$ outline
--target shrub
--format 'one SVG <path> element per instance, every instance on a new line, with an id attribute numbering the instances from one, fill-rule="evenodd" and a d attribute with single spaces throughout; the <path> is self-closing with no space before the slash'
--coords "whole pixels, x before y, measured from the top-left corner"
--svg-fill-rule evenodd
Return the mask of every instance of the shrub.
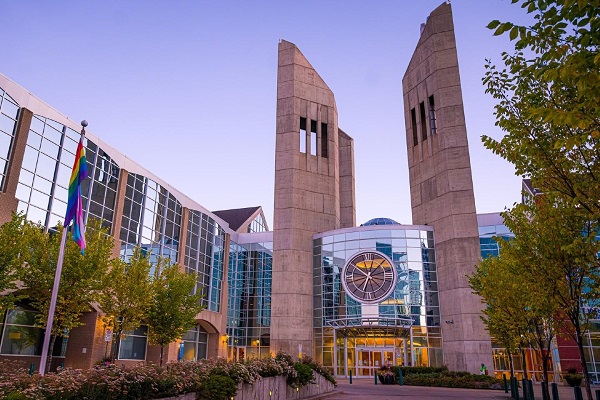
<path id="1" fill-rule="evenodd" d="M 298 388 L 306 385 L 311 383 L 315 383 L 313 373 L 313 369 L 309 366 L 300 362 L 293 363 L 293 367 L 296 372 L 295 376 L 293 377 L 288 376 L 287 383 L 290 386 L 294 388 Z"/>
<path id="2" fill-rule="evenodd" d="M 315 361 L 309 356 L 303 356 L 300 362 L 309 366 L 317 373 L 324 377 L 324 378 L 330 382 L 335 386 L 337 386 L 337 382 L 334 377 L 331 371 Z"/>
<path id="3" fill-rule="evenodd" d="M 227 376 L 219 375 L 210 375 L 206 381 L 201 384 L 196 396 L 197 399 L 202 400 L 226 400 L 237 395 L 237 384 L 233 379 Z"/>
<path id="4" fill-rule="evenodd" d="M 274 358 L 254 359 L 243 362 L 229 362 L 225 360 L 202 360 L 195 362 L 169 363 L 165 368 L 154 365 L 140 365 L 127 369 L 113 364 L 107 365 L 103 363 L 89 370 L 63 369 L 56 373 L 49 373 L 42 377 L 38 375 L 29 376 L 27 368 L 14 368 L 14 363 L 0 362 L 0 399 L 5 399 L 11 396 L 16 400 L 21 400 L 23 394 L 27 400 L 71 400 L 77 399 L 100 400 L 129 400 L 152 399 L 194 392 L 205 393 L 221 388 L 231 386 L 223 382 L 232 382 L 235 388 L 240 383 L 253 383 L 262 377 L 273 376 L 283 376 L 296 387 L 305 385 L 314 379 L 313 370 L 335 384 L 330 372 L 308 357 L 295 362 L 292 357 L 284 353 L 280 353 Z M 224 380 L 214 376 L 219 376 L 229 378 Z"/>
<path id="5" fill-rule="evenodd" d="M 12 392 L 4 399 L 7 400 L 27 400 L 26 396 L 23 393 L 15 391 L 16 392 Z"/>

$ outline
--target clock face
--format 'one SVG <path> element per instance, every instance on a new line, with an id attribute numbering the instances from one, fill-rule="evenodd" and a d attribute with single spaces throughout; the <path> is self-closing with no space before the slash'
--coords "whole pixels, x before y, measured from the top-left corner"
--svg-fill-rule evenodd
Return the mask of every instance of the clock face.
<path id="1" fill-rule="evenodd" d="M 342 271 L 342 283 L 345 290 L 349 296 L 362 303 L 371 304 L 379 302 L 388 297 L 393 291 L 395 287 L 397 279 L 396 270 L 389 258 L 381 253 L 373 251 L 367 251 L 356 254 L 349 259 Z"/>

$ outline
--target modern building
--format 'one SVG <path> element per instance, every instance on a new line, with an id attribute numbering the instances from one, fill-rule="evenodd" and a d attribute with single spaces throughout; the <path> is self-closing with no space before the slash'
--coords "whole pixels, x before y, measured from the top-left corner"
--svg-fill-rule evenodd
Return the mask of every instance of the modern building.
<path id="1" fill-rule="evenodd" d="M 404 112 L 413 222 L 408 226 L 386 218 L 377 218 L 357 226 L 355 214 L 354 139 L 338 126 L 338 112 L 333 92 L 295 44 L 281 40 L 278 50 L 274 209 L 274 227 L 270 231 L 261 207 L 209 211 L 88 131 L 85 144 L 90 179 L 83 185 L 84 218 L 98 218 L 116 239 L 115 256 L 127 259 L 138 245 L 154 257 L 168 257 L 185 271 L 198 273 L 197 290 L 205 294 L 202 302 L 207 308 L 197 316 L 197 326 L 169 348 L 167 359 L 171 361 L 216 357 L 239 359 L 264 356 L 282 350 L 294 355 L 312 356 L 339 376 L 372 376 L 381 365 L 447 365 L 454 370 L 478 371 L 481 362 L 498 370 L 506 370 L 506 355 L 494 346 L 479 317 L 483 304 L 471 292 L 466 278 L 480 258 L 499 253 L 492 236 L 510 236 L 498 214 L 476 215 L 451 5 L 444 3 L 434 10 L 421 28 L 421 35 L 403 79 Z M 80 129 L 79 125 L 0 74 L 0 222 L 6 222 L 16 210 L 29 218 L 49 229 L 65 216 L 67 189 Z M 42 332 L 34 326 L 34 313 L 25 302 L 0 316 L 0 356 L 39 365 Z M 106 355 L 106 332 L 101 320 L 102 310 L 91 306 L 83 318 L 85 325 L 73 330 L 53 358 L 55 364 L 88 369 Z M 148 345 L 144 325 L 122 340 L 118 362 L 157 361 L 159 349 Z"/>

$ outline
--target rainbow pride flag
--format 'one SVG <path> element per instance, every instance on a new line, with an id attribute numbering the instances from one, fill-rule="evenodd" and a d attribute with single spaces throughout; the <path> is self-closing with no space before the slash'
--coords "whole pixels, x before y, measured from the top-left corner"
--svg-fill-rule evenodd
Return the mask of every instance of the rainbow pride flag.
<path id="1" fill-rule="evenodd" d="M 66 215 L 64 225 L 66 229 L 73 220 L 73 226 L 72 235 L 73 239 L 79 246 L 83 254 L 86 245 L 85 240 L 85 229 L 83 217 L 83 213 L 81 191 L 81 182 L 88 177 L 87 165 L 85 153 L 83 146 L 83 136 L 79 142 L 76 153 L 68 190 L 68 201 Z"/>

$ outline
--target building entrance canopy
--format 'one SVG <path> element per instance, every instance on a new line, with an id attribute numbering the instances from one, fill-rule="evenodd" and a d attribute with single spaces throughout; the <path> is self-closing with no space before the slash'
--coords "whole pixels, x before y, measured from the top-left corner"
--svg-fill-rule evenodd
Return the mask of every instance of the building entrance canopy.
<path id="1" fill-rule="evenodd" d="M 326 325 L 331 326 L 335 331 L 337 336 L 346 337 L 409 337 L 412 324 L 411 318 L 385 318 L 381 317 L 375 318 L 361 318 L 353 317 L 351 318 L 336 319 L 327 321 Z"/>

